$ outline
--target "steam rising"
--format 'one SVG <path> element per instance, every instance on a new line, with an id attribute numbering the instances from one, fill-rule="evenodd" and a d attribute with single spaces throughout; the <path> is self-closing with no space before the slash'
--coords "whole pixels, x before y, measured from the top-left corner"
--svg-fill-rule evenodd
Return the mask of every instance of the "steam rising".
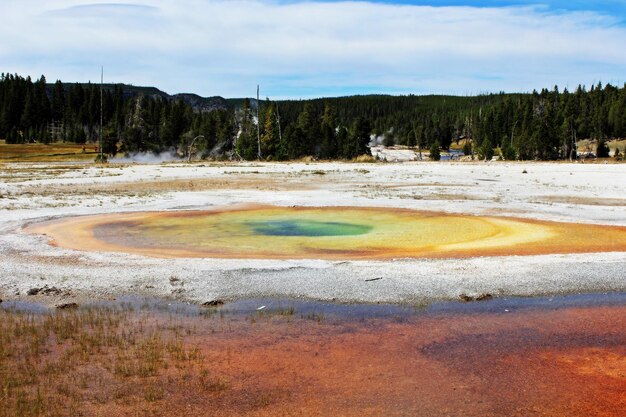
<path id="1" fill-rule="evenodd" d="M 163 152 L 157 154 L 150 152 L 133 153 L 128 155 L 121 158 L 116 157 L 109 159 L 110 162 L 115 163 L 140 163 L 144 164 L 157 163 L 178 161 L 182 161 L 184 159 L 174 151 L 171 150 Z"/>

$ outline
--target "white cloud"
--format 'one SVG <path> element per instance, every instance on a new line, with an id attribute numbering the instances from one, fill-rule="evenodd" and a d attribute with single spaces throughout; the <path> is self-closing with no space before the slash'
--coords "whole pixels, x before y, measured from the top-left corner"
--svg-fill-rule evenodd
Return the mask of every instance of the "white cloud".
<path id="1" fill-rule="evenodd" d="M 268 1 L 181 1 L 159 0 L 130 3 L 87 4 L 81 1 L 57 0 L 44 2 L 33 0 L 9 0 L 3 5 L 6 25 L 0 26 L 0 70 L 74 81 L 98 78 L 100 64 L 104 64 L 108 80 L 158 86 L 170 92 L 191 91 L 206 95 L 249 96 L 259 81 L 265 94 L 275 96 L 316 96 L 349 92 L 457 93 L 461 94 L 488 91 L 525 91 L 555 84 L 572 86 L 597 81 L 618 82 L 626 71 L 626 56 L 620 52 L 626 42 L 626 29 L 609 17 L 589 12 L 551 12 L 542 7 L 492 8 L 405 6 L 360 2 L 282 4 Z"/>

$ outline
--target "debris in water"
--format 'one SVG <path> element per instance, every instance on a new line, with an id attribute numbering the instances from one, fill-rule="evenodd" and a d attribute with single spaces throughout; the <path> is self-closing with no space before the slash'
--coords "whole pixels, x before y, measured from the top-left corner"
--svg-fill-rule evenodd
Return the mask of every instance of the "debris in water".
<path id="1" fill-rule="evenodd" d="M 79 307 L 80 306 L 76 303 L 75 303 L 71 302 L 73 303 L 68 303 L 60 304 L 55 307 L 58 309 L 75 309 Z"/>
<path id="2" fill-rule="evenodd" d="M 464 302 L 481 301 L 483 301 L 494 299 L 492 295 L 488 293 L 482 293 L 484 294 L 480 294 L 477 296 L 471 296 L 466 294 L 462 294 L 458 297 Z"/>
<path id="3" fill-rule="evenodd" d="M 41 288 L 32 288 L 28 290 L 27 293 L 28 296 L 33 296 L 38 294 L 41 290 Z"/>
<path id="4" fill-rule="evenodd" d="M 218 307 L 224 305 L 224 301 L 219 299 L 215 299 L 215 300 L 208 301 L 202 304 L 203 307 Z"/>
<path id="5" fill-rule="evenodd" d="M 38 294 L 47 295 L 54 295 L 58 296 L 62 294 L 64 292 L 63 291 L 54 286 L 49 288 L 46 284 L 46 286 L 39 288 L 32 288 L 27 291 L 27 295 L 31 296 L 40 295 Z M 66 294 L 70 295 L 70 292 L 66 290 Z"/>

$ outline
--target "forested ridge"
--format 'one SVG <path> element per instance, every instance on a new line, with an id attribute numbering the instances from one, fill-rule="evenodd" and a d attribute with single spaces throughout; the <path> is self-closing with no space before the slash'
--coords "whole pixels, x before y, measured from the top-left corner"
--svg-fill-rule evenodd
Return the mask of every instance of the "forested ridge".
<path id="1" fill-rule="evenodd" d="M 576 157 L 575 142 L 580 139 L 593 139 L 598 141 L 598 156 L 604 156 L 609 151 L 604 144 L 609 138 L 626 138 L 626 89 L 598 83 L 589 89 L 579 86 L 574 92 L 556 87 L 528 94 L 493 94 L 470 97 L 446 96 L 398 96 L 372 95 L 306 100 L 260 101 L 258 131 L 256 119 L 257 105 L 256 100 L 242 99 L 203 98 L 192 94 L 167 95 L 156 88 L 106 84 L 102 92 L 102 135 L 104 151 L 109 154 L 123 153 L 176 151 L 182 155 L 190 149 L 200 157 L 287 160 L 310 156 L 323 159 L 349 159 L 368 153 L 371 134 L 382 138 L 386 145 L 398 144 L 425 149 L 448 149 L 452 143 L 464 139 L 465 151 L 489 159 L 497 149 L 506 159 L 564 159 Z M 63 141 L 81 143 L 98 141 L 100 137 L 101 93 L 99 84 L 47 83 L 43 76 L 36 80 L 11 74 L 2 74 L 0 81 L 0 137 L 11 143 Z"/>

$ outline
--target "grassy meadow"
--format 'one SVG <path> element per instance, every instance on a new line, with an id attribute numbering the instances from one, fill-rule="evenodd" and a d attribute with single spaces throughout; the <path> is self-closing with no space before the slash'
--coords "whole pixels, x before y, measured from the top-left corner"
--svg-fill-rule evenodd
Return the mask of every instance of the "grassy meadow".
<path id="1" fill-rule="evenodd" d="M 0 162 L 65 162 L 82 161 L 86 162 L 93 161 L 97 154 L 93 144 L 85 144 L 85 152 L 83 152 L 83 145 L 70 143 L 60 143 L 42 144 L 38 143 L 24 144 L 6 144 L 5 140 L 0 140 Z"/>

